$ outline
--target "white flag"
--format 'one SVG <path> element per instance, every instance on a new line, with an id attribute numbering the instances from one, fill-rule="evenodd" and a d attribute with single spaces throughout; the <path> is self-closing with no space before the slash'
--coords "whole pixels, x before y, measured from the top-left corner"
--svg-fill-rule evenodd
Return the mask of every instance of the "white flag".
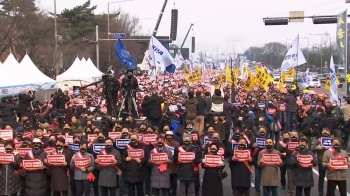
<path id="1" fill-rule="evenodd" d="M 286 54 L 281 66 L 281 72 L 288 70 L 292 68 L 306 63 L 306 60 L 300 47 L 299 46 L 299 34 L 294 41 L 293 44 Z"/>
<path id="2" fill-rule="evenodd" d="M 338 96 L 338 91 L 337 78 L 335 70 L 335 68 L 333 60 L 333 56 L 331 56 L 330 63 L 330 83 L 331 101 L 336 101 L 338 105 L 339 106 L 340 106 L 340 102 Z"/>
<path id="3" fill-rule="evenodd" d="M 184 64 L 185 61 L 182 55 L 180 50 L 178 50 L 178 54 L 177 52 L 175 59 L 177 69 L 178 68 L 183 64 Z"/>
<path id="4" fill-rule="evenodd" d="M 152 36 L 150 40 L 149 47 L 149 60 L 152 67 L 157 67 L 161 73 L 165 73 L 164 72 L 168 66 L 173 65 L 175 65 L 175 61 L 174 59 L 169 52 L 156 38 Z"/>
<path id="5" fill-rule="evenodd" d="M 310 80 L 309 67 L 304 73 L 301 78 L 301 83 L 304 88 L 308 87 L 309 85 Z"/>

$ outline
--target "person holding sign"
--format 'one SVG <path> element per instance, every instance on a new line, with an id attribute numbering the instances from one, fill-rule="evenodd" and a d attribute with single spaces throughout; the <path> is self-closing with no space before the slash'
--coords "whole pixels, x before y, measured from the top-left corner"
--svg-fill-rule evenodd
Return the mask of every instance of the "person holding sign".
<path id="1" fill-rule="evenodd" d="M 76 186 L 76 192 L 77 190 L 76 196 L 90 195 L 90 187 L 91 183 L 88 178 L 91 173 L 94 169 L 95 168 L 93 155 L 87 152 L 87 143 L 81 141 L 80 146 L 80 150 L 74 155 L 73 156 L 70 163 L 70 168 L 74 170 L 74 178 Z"/>
<path id="2" fill-rule="evenodd" d="M 55 146 L 56 146 L 56 150 L 50 155 L 48 155 L 46 160 L 45 160 L 49 167 L 49 169 L 51 173 L 51 183 L 50 185 L 55 196 L 56 195 L 60 195 L 62 192 L 62 196 L 68 196 L 68 192 L 69 180 L 67 174 L 69 170 L 69 165 L 66 163 L 70 163 L 71 159 L 73 155 L 69 149 L 68 148 L 64 148 L 65 143 L 65 139 L 60 137 L 58 137 Z M 56 163 L 58 163 L 58 159 L 63 160 L 65 161 L 60 165 Z M 51 164 L 51 162 L 55 163 L 57 164 Z M 62 155 L 63 157 L 65 159 L 62 159 Z"/>
<path id="3" fill-rule="evenodd" d="M 150 163 L 152 169 L 151 173 L 151 177 L 152 195 L 158 196 L 163 195 L 167 195 L 169 194 L 170 182 L 170 174 L 168 168 L 169 164 L 172 164 L 173 160 L 173 156 L 171 151 L 165 146 L 164 137 L 162 136 L 158 136 L 157 139 L 157 146 L 150 152 L 149 165 Z"/>
<path id="4" fill-rule="evenodd" d="M 147 163 L 147 158 L 145 155 L 145 151 L 144 147 L 139 140 L 139 135 L 136 133 L 134 133 L 130 135 L 130 143 L 127 147 L 122 153 L 121 158 L 122 156 L 122 161 L 124 165 L 125 171 L 125 178 L 128 188 L 129 195 L 136 196 L 135 189 L 137 189 L 137 196 L 144 196 L 143 185 L 144 184 L 146 161 Z"/>
<path id="5" fill-rule="evenodd" d="M 236 149 L 232 150 L 231 157 L 233 157 L 227 161 L 229 161 L 229 165 L 231 172 L 231 184 L 233 192 L 234 195 L 241 196 L 250 196 L 251 179 L 251 175 L 253 172 L 251 168 L 252 162 L 251 154 L 251 150 L 247 148 L 247 143 L 246 139 L 242 137 L 238 139 L 238 145 Z M 237 156 L 238 154 L 243 156 Z"/>
<path id="6" fill-rule="evenodd" d="M 28 196 L 46 196 L 46 188 L 47 190 L 46 183 L 46 174 L 47 173 L 43 172 L 44 168 L 45 168 L 43 163 L 46 158 L 47 155 L 43 148 L 42 142 L 37 138 L 35 138 L 32 143 L 32 150 L 28 152 L 25 156 L 21 165 L 22 169 L 26 171 L 25 178 L 25 195 Z"/>
<path id="7" fill-rule="evenodd" d="M 326 143 L 324 141 L 322 144 L 322 138 L 328 138 L 332 140 L 334 140 L 333 139 L 330 134 L 330 130 L 327 128 L 323 128 L 321 134 L 322 137 L 317 139 L 318 138 L 314 138 L 312 142 L 311 150 L 313 153 L 317 153 L 318 169 L 318 174 L 319 172 L 318 179 L 318 189 L 319 195 L 323 195 L 324 193 L 324 181 L 326 174 L 326 172 L 327 168 L 322 165 L 323 158 L 325 151 L 327 151 L 331 146 L 332 148 L 332 142 L 329 143 L 329 139 Z"/>
<path id="8" fill-rule="evenodd" d="M 169 165 L 170 181 L 170 195 L 176 195 L 177 189 L 177 178 L 178 166 L 174 161 Z M 174 156 L 174 151 L 180 146 L 178 142 L 176 141 L 172 131 L 167 131 L 165 134 L 166 143 L 165 144 L 165 145 L 169 151 L 170 150 L 173 156 Z"/>
<path id="9" fill-rule="evenodd" d="M 93 131 L 98 136 L 93 141 L 89 141 L 88 148 L 88 152 L 93 155 L 94 159 L 96 159 L 98 154 L 99 154 L 101 149 L 104 148 L 105 144 L 105 136 L 98 127 L 95 127 Z M 93 185 L 94 193 L 96 195 L 98 195 L 99 191 L 98 180 L 100 171 L 95 167 L 93 171 L 93 174 L 96 178 L 97 179 L 92 182 Z"/>
<path id="10" fill-rule="evenodd" d="M 299 145 L 298 141 L 299 137 L 299 132 L 295 131 L 292 131 L 291 134 L 291 138 L 286 147 L 285 150 L 279 151 L 284 154 L 285 154 L 286 158 L 286 163 L 285 161 L 286 166 L 287 176 L 287 188 L 288 196 L 294 196 L 294 193 L 295 187 L 293 183 L 294 179 L 294 165 L 290 165 L 291 161 L 290 160 L 293 152 L 297 149 Z"/>
<path id="11" fill-rule="evenodd" d="M 265 149 L 261 151 L 260 152 L 258 156 L 258 161 L 257 163 L 260 168 L 261 166 L 261 183 L 263 187 L 263 196 L 270 196 L 268 195 L 277 196 L 278 194 L 279 176 L 279 172 L 278 167 L 282 166 L 282 160 L 280 156 L 280 152 L 279 151 L 274 149 L 273 146 L 274 146 L 274 142 L 271 138 L 267 138 L 266 141 L 266 149 Z"/>
<path id="12" fill-rule="evenodd" d="M 346 181 L 347 173 L 348 168 L 350 164 L 348 155 L 346 151 L 341 149 L 340 143 L 341 145 L 340 139 L 336 138 L 333 138 L 332 147 L 330 148 L 324 153 L 322 162 L 323 166 L 327 168 L 327 196 L 330 195 L 334 195 L 335 190 L 338 185 L 340 196 L 345 196 L 347 195 L 347 191 L 346 189 L 347 185 Z"/>
<path id="13" fill-rule="evenodd" d="M 120 155 L 119 151 L 113 148 L 113 140 L 110 138 L 106 138 L 105 141 L 105 148 L 101 150 L 99 154 L 98 153 L 97 158 L 95 161 L 100 172 L 99 174 L 98 185 L 100 186 L 102 195 L 105 196 L 115 196 L 116 194 L 116 188 L 118 183 L 117 180 L 116 176 L 117 172 L 119 172 L 118 166 L 122 165 L 121 155 Z"/>
<path id="14" fill-rule="evenodd" d="M 20 159 L 18 155 L 18 152 L 14 151 L 15 147 L 15 143 L 11 140 L 7 140 L 4 145 L 5 149 L 5 154 L 10 155 L 8 156 L 2 156 L 3 158 L 0 162 L 0 195 L 4 195 L 15 196 L 22 189 L 21 183 L 21 179 L 17 172 L 20 167 Z"/>
<path id="15" fill-rule="evenodd" d="M 282 132 L 282 140 L 280 140 L 277 144 L 277 150 L 281 152 L 281 156 L 283 163 L 283 164 L 280 168 L 280 180 L 282 188 L 283 189 L 287 188 L 286 187 L 286 174 L 287 170 L 286 163 L 286 148 L 288 143 L 290 139 L 290 133 L 288 132 Z"/>
<path id="16" fill-rule="evenodd" d="M 221 176 L 223 169 L 225 166 L 224 162 L 222 160 L 220 155 L 218 155 L 219 148 L 219 144 L 215 142 L 214 142 L 209 145 L 210 152 L 209 150 L 206 156 L 202 161 L 202 166 L 205 170 L 203 175 L 202 190 L 202 196 L 223 196 L 223 189 Z"/>
<path id="17" fill-rule="evenodd" d="M 267 129 L 266 127 L 262 126 L 260 128 L 259 126 L 258 134 L 255 139 L 256 140 L 252 142 L 252 154 L 253 162 L 255 170 L 255 181 L 254 179 L 255 189 L 257 194 L 260 194 L 261 176 L 262 169 L 259 165 L 258 163 L 260 159 L 258 159 L 259 153 L 265 149 L 266 147 Z"/>
<path id="18" fill-rule="evenodd" d="M 317 165 L 317 161 L 314 155 L 307 147 L 307 138 L 303 137 L 299 139 L 299 148 L 292 154 L 289 165 L 295 166 L 294 171 L 294 181 L 293 183 L 296 188 L 296 192 L 295 195 L 298 196 L 302 196 L 303 190 L 305 196 L 310 196 L 311 189 L 314 185 L 313 172 L 312 168 L 316 166 Z"/>
<path id="19" fill-rule="evenodd" d="M 188 191 L 187 196 L 195 196 L 195 183 L 197 179 L 198 181 L 198 174 L 199 170 L 198 165 L 201 161 L 200 162 L 201 156 L 201 151 L 199 151 L 190 144 L 192 144 L 192 140 L 191 135 L 185 135 L 183 138 L 183 145 L 176 149 L 175 148 L 174 157 L 174 161 L 177 161 L 178 165 L 178 180 L 180 180 L 180 195 L 182 196 L 186 196 L 186 191 Z"/>

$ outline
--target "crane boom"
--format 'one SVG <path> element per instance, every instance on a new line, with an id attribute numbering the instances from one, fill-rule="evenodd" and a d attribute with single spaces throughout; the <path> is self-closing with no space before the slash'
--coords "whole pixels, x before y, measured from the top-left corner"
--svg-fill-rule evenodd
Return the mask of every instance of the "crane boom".
<path id="1" fill-rule="evenodd" d="M 161 21 L 162 19 L 163 14 L 167 4 L 168 0 L 165 0 L 163 5 L 159 16 L 154 30 L 152 36 L 154 36 L 154 38 L 157 34 L 158 29 Z"/>
<path id="2" fill-rule="evenodd" d="M 181 45 L 180 49 L 182 49 L 185 43 L 189 33 L 193 25 L 194 24 L 191 24 L 189 29 L 188 30 L 188 31 L 184 39 L 182 44 Z"/>

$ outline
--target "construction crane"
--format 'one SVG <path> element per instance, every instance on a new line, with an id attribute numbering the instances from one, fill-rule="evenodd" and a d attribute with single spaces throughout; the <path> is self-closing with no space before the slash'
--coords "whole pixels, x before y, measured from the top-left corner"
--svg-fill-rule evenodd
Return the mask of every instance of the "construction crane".
<path id="1" fill-rule="evenodd" d="M 152 35 L 155 37 L 157 34 L 157 33 L 160 23 L 162 19 L 163 14 L 167 4 L 168 0 L 165 0 L 163 5 L 159 16 L 154 30 Z"/>
<path id="2" fill-rule="evenodd" d="M 182 44 L 181 45 L 180 49 L 182 49 L 185 43 L 189 33 L 194 24 L 191 24 L 189 29 L 188 30 L 188 31 L 184 39 Z"/>

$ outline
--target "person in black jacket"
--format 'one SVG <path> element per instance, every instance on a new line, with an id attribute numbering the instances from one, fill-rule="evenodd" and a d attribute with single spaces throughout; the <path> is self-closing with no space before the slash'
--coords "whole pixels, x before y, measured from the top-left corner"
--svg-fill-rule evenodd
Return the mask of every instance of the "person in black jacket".
<path id="1" fill-rule="evenodd" d="M 143 116 L 147 117 L 149 120 L 150 114 L 150 109 L 151 101 L 149 96 L 147 95 L 146 95 L 143 100 L 141 106 L 142 110 L 141 108 L 141 112 L 143 113 Z"/>
<path id="2" fill-rule="evenodd" d="M 18 125 L 16 116 L 15 111 L 20 109 L 19 106 L 7 103 L 6 102 L 6 98 L 2 98 L 1 101 L 2 101 L 0 104 L 0 113 L 1 125 L 5 125 L 3 126 L 10 125 L 13 129 L 17 128 Z"/>
<path id="3" fill-rule="evenodd" d="M 156 126 L 159 128 L 161 128 L 161 123 L 162 113 L 161 104 L 163 103 L 163 99 L 162 98 L 158 96 L 156 92 L 153 92 L 151 98 L 150 106 L 149 111 L 150 109 L 149 117 L 150 117 L 149 119 L 152 125 L 152 126 Z"/>
<path id="4" fill-rule="evenodd" d="M 145 152 L 144 146 L 140 143 L 138 134 L 135 133 L 130 136 L 131 141 L 127 149 L 123 151 L 121 156 L 123 164 L 123 166 L 125 170 L 125 179 L 128 186 L 129 195 L 136 196 L 135 189 L 137 190 L 137 196 L 144 196 L 143 185 L 145 174 L 145 169 L 147 161 L 147 157 L 145 156 L 142 158 L 131 158 L 128 153 L 129 150 L 136 149 L 141 149 Z"/>
<path id="5" fill-rule="evenodd" d="M 297 117 L 297 102 L 296 104 L 297 99 L 295 95 L 295 93 L 292 89 L 288 89 L 288 94 L 284 99 L 286 111 L 286 117 L 287 123 L 286 130 L 289 131 L 293 130 L 293 121 L 295 121 Z"/>
<path id="6" fill-rule="evenodd" d="M 25 94 L 25 92 L 21 92 L 19 95 L 19 97 L 18 102 L 19 100 L 20 115 L 26 115 L 30 116 L 31 114 L 30 112 L 32 107 L 31 106 L 31 101 L 34 101 L 35 97 L 35 91 L 29 91 L 28 94 Z"/>
<path id="7" fill-rule="evenodd" d="M 313 123 L 312 112 L 313 112 L 312 110 L 308 110 L 306 113 L 306 115 L 303 119 L 299 129 L 301 134 L 307 138 L 308 148 L 312 147 L 311 146 L 311 138 L 313 134 L 312 131 L 311 132 L 314 122 Z M 328 123 L 328 120 L 327 121 Z"/>
<path id="8" fill-rule="evenodd" d="M 206 111 L 207 104 L 205 99 L 200 96 L 203 94 L 199 91 L 197 91 L 196 94 L 196 98 L 198 102 L 197 110 L 197 114 L 195 124 L 195 130 L 198 131 L 200 136 L 204 135 L 203 134 L 204 124 L 204 119 Z"/>

